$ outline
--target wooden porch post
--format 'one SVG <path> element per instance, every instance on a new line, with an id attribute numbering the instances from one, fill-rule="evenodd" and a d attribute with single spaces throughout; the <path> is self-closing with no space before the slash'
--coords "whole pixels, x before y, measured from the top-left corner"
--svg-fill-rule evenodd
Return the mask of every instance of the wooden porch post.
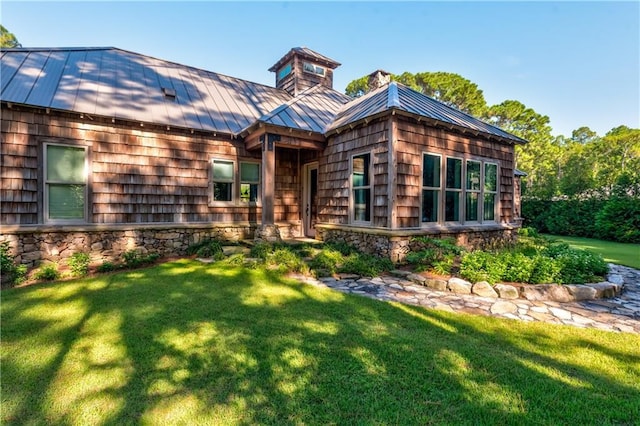
<path id="1" fill-rule="evenodd" d="M 263 135 L 262 146 L 262 221 L 262 225 L 274 225 L 274 204 L 275 182 L 275 142 L 277 138 L 277 135 L 273 135 L 266 133 L 268 134 Z"/>

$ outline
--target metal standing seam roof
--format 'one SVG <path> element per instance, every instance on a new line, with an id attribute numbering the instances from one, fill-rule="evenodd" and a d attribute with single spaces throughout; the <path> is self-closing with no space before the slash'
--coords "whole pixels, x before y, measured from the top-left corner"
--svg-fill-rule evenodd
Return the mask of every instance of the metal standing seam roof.
<path id="1" fill-rule="evenodd" d="M 435 100 L 402 84 L 396 82 L 392 82 L 387 85 L 377 89 L 343 106 L 341 111 L 336 114 L 336 118 L 326 130 L 327 133 L 370 116 L 394 109 L 431 119 L 444 123 L 513 141 L 517 143 L 522 143 L 526 141 L 503 130 Z"/>
<path id="2" fill-rule="evenodd" d="M 333 120 L 335 115 L 335 111 L 339 110 L 344 104 L 352 100 L 352 98 L 339 92 L 320 85 L 317 85 L 304 91 L 293 99 L 258 119 L 259 122 L 272 125 L 319 133 L 323 134 L 325 129 Z"/>
<path id="3" fill-rule="evenodd" d="M 2 101 L 48 108 L 199 130 L 236 134 L 266 113 L 289 101 L 293 97 L 283 90 L 115 48 L 47 48 L 1 49 L 0 54 L 0 74 L 2 85 L 0 96 Z M 175 99 L 168 98 L 163 92 L 163 87 L 176 92 Z"/>
<path id="4" fill-rule="evenodd" d="M 283 90 L 111 47 L 99 48 L 26 48 L 0 50 L 0 101 L 169 126 L 237 135 L 259 122 L 328 135 L 333 131 L 362 119 L 391 110 L 397 110 L 520 143 L 524 140 L 398 83 L 392 82 L 355 100 L 334 90 L 318 85 L 303 92 L 295 98 Z M 336 64 L 336 62 L 306 48 L 294 48 L 289 53 L 301 53 Z M 175 98 L 165 96 L 163 89 L 175 93 Z"/>

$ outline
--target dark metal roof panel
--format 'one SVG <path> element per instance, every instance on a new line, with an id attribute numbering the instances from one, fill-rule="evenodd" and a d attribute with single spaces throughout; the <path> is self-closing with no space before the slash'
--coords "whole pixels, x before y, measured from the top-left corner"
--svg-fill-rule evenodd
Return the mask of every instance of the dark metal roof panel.
<path id="1" fill-rule="evenodd" d="M 351 98 L 347 96 L 328 88 L 319 85 L 305 91 L 289 102 L 280 106 L 268 114 L 258 119 L 265 123 L 275 125 L 290 127 L 295 129 L 319 133 L 323 133 L 328 125 L 332 122 L 336 112 L 341 108 L 344 103 L 348 102 Z"/>
<path id="2" fill-rule="evenodd" d="M 327 130 L 333 130 L 373 115 L 392 109 L 403 111 L 449 124 L 487 134 L 519 142 L 524 142 L 524 140 L 449 106 L 435 100 L 421 93 L 395 82 L 391 83 L 354 100 L 343 107 Z"/>
<path id="3" fill-rule="evenodd" d="M 1 49 L 2 90 L 1 100 L 29 105 L 165 125 L 236 134 L 269 111 L 290 100 L 291 96 L 283 90 L 114 48 L 29 48 L 25 49 Z M 176 98 L 164 96 L 163 88 L 175 90 Z"/>

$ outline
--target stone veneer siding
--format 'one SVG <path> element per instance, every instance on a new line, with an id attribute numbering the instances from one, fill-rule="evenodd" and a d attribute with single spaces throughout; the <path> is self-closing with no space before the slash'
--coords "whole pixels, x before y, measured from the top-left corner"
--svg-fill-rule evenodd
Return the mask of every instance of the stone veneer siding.
<path id="1" fill-rule="evenodd" d="M 363 252 L 391 259 L 395 263 L 403 261 L 409 252 L 422 249 L 419 242 L 413 241 L 413 237 L 421 236 L 440 237 L 453 237 L 457 244 L 472 249 L 484 249 L 500 247 L 515 242 L 517 235 L 518 226 L 507 226 L 458 228 L 431 230 L 397 230 L 371 229 L 348 226 L 343 226 L 322 224 L 316 226 L 316 239 L 328 242 L 344 242 L 353 246 Z"/>
<path id="2" fill-rule="evenodd" d="M 205 239 L 218 239 L 230 241 L 237 241 L 243 239 L 253 239 L 258 225 L 254 223 L 225 223 L 221 224 L 196 224 L 174 225 L 153 224 L 52 227 L 17 227 L 13 229 L 4 226 L 0 237 L 0 241 L 8 241 L 13 255 L 16 262 L 34 267 L 45 261 L 62 262 L 76 252 L 84 252 L 89 253 L 93 262 L 118 260 L 124 252 L 135 249 L 144 253 L 157 253 L 163 256 L 184 255 L 188 247 Z M 294 237 L 286 226 L 280 226 L 281 233 L 284 238 Z"/>

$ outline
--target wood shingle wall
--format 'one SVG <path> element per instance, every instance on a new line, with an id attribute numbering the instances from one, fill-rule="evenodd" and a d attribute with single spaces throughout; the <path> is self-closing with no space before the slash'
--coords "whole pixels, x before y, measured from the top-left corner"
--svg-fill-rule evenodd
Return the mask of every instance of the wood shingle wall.
<path id="1" fill-rule="evenodd" d="M 88 147 L 89 169 L 88 223 L 160 223 L 256 221 L 260 219 L 261 213 L 259 207 L 237 206 L 210 206 L 209 161 L 212 157 L 233 159 L 237 163 L 238 158 L 259 159 L 260 153 L 247 152 L 242 141 L 202 134 L 191 134 L 181 131 L 153 129 L 125 124 L 113 124 L 108 120 L 81 118 L 75 115 L 35 113 L 31 111 L 2 108 L 2 138 L 0 176 L 2 180 L 1 222 L 6 225 L 43 223 L 42 212 L 43 188 L 41 184 L 43 143 L 50 142 Z"/>
<path id="2" fill-rule="evenodd" d="M 397 132 L 397 165 L 398 177 L 397 196 L 398 220 L 400 227 L 420 227 L 419 206 L 419 199 L 421 191 L 422 154 L 426 152 L 461 158 L 471 158 L 497 161 L 499 165 L 500 175 L 499 189 L 500 215 L 498 222 L 510 224 L 513 220 L 512 210 L 513 204 L 513 166 L 514 151 L 513 146 L 477 137 L 473 138 L 399 118 Z"/>
<path id="3" fill-rule="evenodd" d="M 353 155 L 367 152 L 371 153 L 371 167 L 373 167 L 373 180 L 372 226 L 381 227 L 388 225 L 388 121 L 384 119 L 370 124 L 370 125 L 345 132 L 330 138 L 326 148 L 319 158 L 318 181 L 318 196 L 319 222 L 338 224 L 345 224 L 349 223 L 350 162 Z"/>

